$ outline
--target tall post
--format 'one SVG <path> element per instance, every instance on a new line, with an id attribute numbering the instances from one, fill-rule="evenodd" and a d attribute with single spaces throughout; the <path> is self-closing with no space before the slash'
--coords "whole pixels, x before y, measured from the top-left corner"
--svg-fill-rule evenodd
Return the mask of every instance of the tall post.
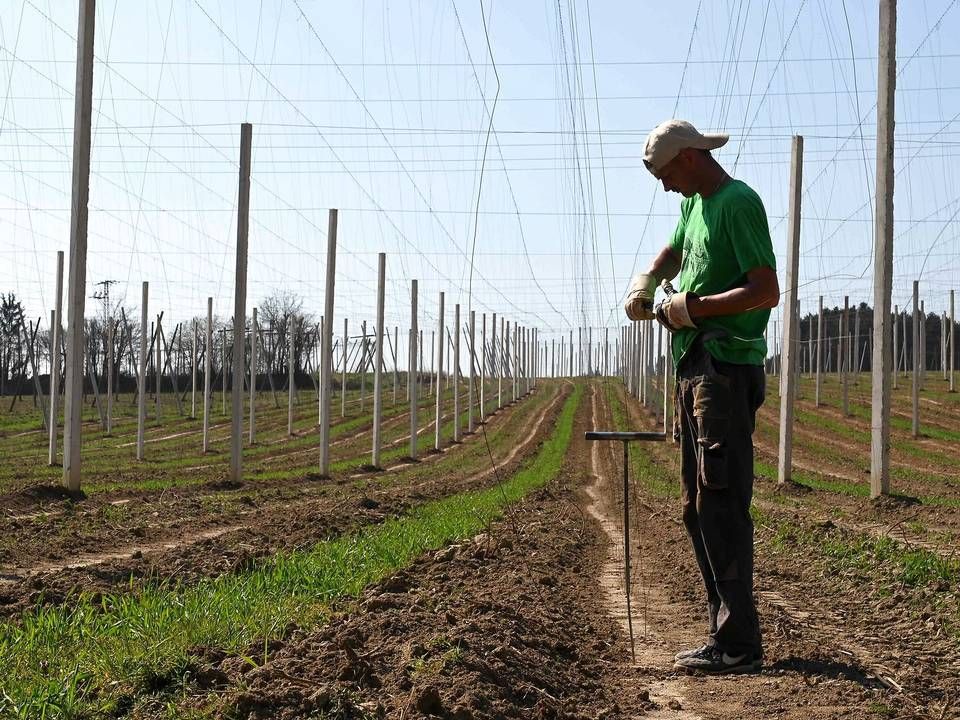
<path id="1" fill-rule="evenodd" d="M 154 338 L 155 348 L 154 378 L 155 388 L 155 408 L 156 420 L 159 425 L 161 419 L 161 394 L 162 372 L 162 352 L 161 331 L 161 318 L 159 315 L 157 319 Z"/>
<path id="2" fill-rule="evenodd" d="M 893 358 L 892 379 L 892 386 L 895 390 L 898 386 L 899 352 L 899 307 L 894 304 L 894 312 L 892 320 L 892 354 Z"/>
<path id="3" fill-rule="evenodd" d="M 480 360 L 479 367 L 480 372 L 479 393 L 479 410 L 480 422 L 483 423 L 485 419 L 485 411 L 484 407 L 485 401 L 485 384 L 487 373 L 486 365 L 487 359 L 486 320 L 486 314 L 482 312 Z"/>
<path id="4" fill-rule="evenodd" d="M 441 423 L 442 401 L 442 389 L 441 385 L 444 351 L 444 294 L 441 290 L 439 297 L 436 361 L 436 384 L 435 407 L 435 450 L 439 451 L 441 447 Z"/>
<path id="5" fill-rule="evenodd" d="M 197 379 L 197 368 L 198 360 L 197 353 L 199 338 L 199 331 L 196 319 L 193 320 L 193 341 L 191 349 L 191 371 L 192 381 L 191 404 L 191 419 L 196 419 L 196 413 Z"/>
<path id="6" fill-rule="evenodd" d="M 377 321 L 377 335 L 375 355 L 373 412 L 372 466 L 380 467 L 381 437 L 382 398 L 382 380 L 383 348 L 387 333 L 384 326 L 385 304 L 385 253 L 380 252 L 378 256 L 378 277 L 376 305 Z"/>
<path id="7" fill-rule="evenodd" d="M 207 453 L 209 448 L 209 420 L 212 398 L 212 371 L 213 329 L 213 298 L 208 296 L 207 305 L 207 316 L 205 342 L 204 363 L 203 422 L 203 453 Z"/>
<path id="8" fill-rule="evenodd" d="M 342 352 L 341 387 L 341 417 L 345 417 L 347 386 L 348 343 L 349 339 L 348 334 L 348 318 L 344 317 Z M 322 412 L 320 416 L 322 419 Z"/>
<path id="9" fill-rule="evenodd" d="M 871 497 L 889 493 L 890 401 L 890 346 L 889 311 L 891 302 L 894 213 L 894 108 L 896 76 L 896 0 L 879 0 L 879 29 L 877 127 L 877 157 L 874 253 L 874 350 L 872 356 L 871 482 Z"/>
<path id="10" fill-rule="evenodd" d="M 921 357 L 920 341 L 921 341 L 918 280 L 913 280 L 911 337 L 912 349 L 912 385 L 911 389 L 912 411 L 912 437 L 915 439 L 919 437 L 919 396 Z"/>
<path id="11" fill-rule="evenodd" d="M 853 356 L 854 378 L 855 385 L 859 383 L 860 364 L 858 359 L 860 354 L 860 321 L 859 304 L 854 309 L 854 327 Z"/>
<path id="12" fill-rule="evenodd" d="M 393 397 L 392 404 L 395 405 L 397 399 L 399 368 L 398 370 L 399 357 L 398 334 L 398 326 L 395 326 L 394 331 L 394 341 L 393 345 L 394 351 L 393 391 Z M 409 381 L 409 373 L 408 375 L 408 383 Z"/>
<path id="13" fill-rule="evenodd" d="M 249 437 L 248 441 L 251 446 L 255 443 L 255 422 L 256 420 L 255 409 L 257 378 L 258 352 L 258 337 L 259 333 L 258 314 L 256 306 L 252 311 L 252 322 L 250 334 L 250 368 L 249 372 L 250 376 L 249 387 Z"/>
<path id="14" fill-rule="evenodd" d="M 138 371 L 137 426 L 137 447 L 136 456 L 137 460 L 144 460 L 144 443 L 146 415 L 147 362 L 148 358 L 147 337 L 148 299 L 149 284 L 145 280 L 142 285 L 140 340 Z"/>
<path id="15" fill-rule="evenodd" d="M 410 428 L 409 455 L 411 459 L 416 459 L 418 446 L 417 438 L 418 424 L 417 417 L 419 384 L 418 361 L 418 297 L 418 280 L 412 279 L 411 286 L 410 349 L 408 368 L 408 383 L 409 387 L 410 417 L 409 430 Z"/>
<path id="16" fill-rule="evenodd" d="M 460 409 L 459 389 L 460 373 L 460 337 L 461 333 L 460 324 L 460 304 L 455 304 L 453 332 L 453 377 L 454 431 L 453 436 L 454 442 L 460 442 L 460 421 L 459 417 Z"/>
<path id="17" fill-rule="evenodd" d="M 504 359 L 505 327 L 505 322 L 501 315 L 500 321 L 499 338 L 499 342 L 497 342 L 497 335 L 496 318 L 494 322 L 493 335 L 493 342 L 495 351 L 493 354 L 494 364 L 497 377 L 497 406 L 498 412 L 502 407 L 502 395 L 503 381 L 506 371 Z"/>
<path id="18" fill-rule="evenodd" d="M 784 484 L 792 480 L 792 444 L 794 405 L 797 381 L 799 312 L 798 303 L 798 282 L 801 217 L 803 136 L 794 136 L 792 143 L 791 176 L 789 207 L 789 233 L 790 241 L 786 279 L 785 304 L 781 348 L 779 449 L 778 458 L 778 484 Z"/>
<path id="19" fill-rule="evenodd" d="M 815 360 L 816 364 L 815 371 L 815 406 L 819 407 L 821 403 L 821 395 L 823 379 L 823 356 L 824 324 L 823 297 L 819 295 L 818 307 L 817 336 Z"/>
<path id="20" fill-rule="evenodd" d="M 81 430 L 84 377 L 84 313 L 85 305 L 90 149 L 94 48 L 95 0 L 80 0 L 77 39 L 71 213 L 69 251 L 68 322 L 67 328 L 64 423 L 63 483 L 70 492 L 79 492 L 81 480 Z"/>
<path id="21" fill-rule="evenodd" d="M 360 413 L 362 414 L 364 409 L 366 388 L 365 384 L 366 376 L 367 348 L 366 337 L 366 321 L 361 321 L 361 331 L 360 374 L 360 390 L 359 403 Z"/>
<path id="22" fill-rule="evenodd" d="M 519 338 L 518 325 L 514 323 L 513 353 L 512 366 L 513 364 L 512 381 L 512 401 L 515 402 L 518 398 L 518 385 L 519 363 L 519 351 L 518 353 Z"/>
<path id="23" fill-rule="evenodd" d="M 329 448 L 330 406 L 332 364 L 332 333 L 334 314 L 334 299 L 338 210 L 329 209 L 328 221 L 325 298 L 324 311 L 325 322 L 321 332 L 321 372 L 320 393 L 321 397 L 320 420 L 320 474 L 326 476 L 329 472 Z"/>
<path id="24" fill-rule="evenodd" d="M 49 433 L 49 452 L 48 463 L 52 466 L 56 464 L 57 458 L 58 418 L 58 405 L 60 377 L 61 318 L 62 308 L 64 251 L 57 251 L 56 278 L 56 291 L 50 355 L 51 355 L 50 390 L 50 413 L 48 425 Z"/>
<path id="25" fill-rule="evenodd" d="M 221 414 L 226 416 L 227 370 L 227 355 L 226 328 L 221 328 L 221 391 Z"/>
<path id="26" fill-rule="evenodd" d="M 287 321 L 288 345 L 287 351 L 288 371 L 288 436 L 293 436 L 294 412 L 294 397 L 296 385 L 294 356 L 295 348 L 295 319 L 292 312 Z"/>
<path id="27" fill-rule="evenodd" d="M 841 342 L 840 347 L 844 349 L 840 354 L 840 368 L 842 387 L 842 414 L 845 416 L 849 415 L 849 389 L 848 376 L 850 371 L 849 354 L 848 348 L 849 342 L 849 296 L 844 296 L 844 309 L 841 322 L 841 330 L 840 334 Z"/>
<path id="28" fill-rule="evenodd" d="M 246 303 L 246 294 L 249 218 L 250 170 L 252 135 L 252 125 L 244 122 L 241 127 L 240 170 L 239 177 L 235 289 L 233 320 L 233 353 L 231 450 L 230 481 L 239 483 L 242 479 L 242 431 L 244 356 L 244 339 Z"/>
<path id="29" fill-rule="evenodd" d="M 955 392 L 954 377 L 955 350 L 954 339 L 955 316 L 954 291 L 955 290 L 951 289 L 949 302 L 950 306 L 949 315 L 949 353 L 948 357 L 949 369 L 949 392 Z"/>
<path id="30" fill-rule="evenodd" d="M 114 319 L 111 312 L 107 319 L 107 400 L 106 431 L 107 435 L 112 435 L 113 406 L 115 361 L 114 340 Z"/>
<path id="31" fill-rule="evenodd" d="M 469 369 L 468 392 L 468 433 L 472 434 L 474 431 L 474 404 L 476 395 L 475 386 L 475 372 L 474 365 L 476 361 L 475 342 L 475 311 L 471 309 L 469 316 Z"/>

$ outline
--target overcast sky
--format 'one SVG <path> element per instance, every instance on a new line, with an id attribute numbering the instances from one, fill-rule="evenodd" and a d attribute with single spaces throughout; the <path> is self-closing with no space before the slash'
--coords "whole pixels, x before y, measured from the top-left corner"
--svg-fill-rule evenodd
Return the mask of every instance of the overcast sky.
<path id="1" fill-rule="evenodd" d="M 221 316 L 232 310 L 240 122 L 254 123 L 248 308 L 278 289 L 296 293 L 317 317 L 322 311 L 328 207 L 340 208 L 336 314 L 360 321 L 374 319 L 377 252 L 387 252 L 387 325 L 408 324 L 410 278 L 420 280 L 421 323 L 432 328 L 439 291 L 445 291 L 448 323 L 455 303 L 540 328 L 543 339 L 582 325 L 615 327 L 624 321 L 619 303 L 632 271 L 643 270 L 675 226 L 681 197 L 661 191 L 639 161 L 646 132 L 672 115 L 732 136 L 717 157 L 730 173 L 756 188 L 766 205 L 783 286 L 791 135 L 805 136 L 801 310 L 824 304 L 872 302 L 872 214 L 875 167 L 877 4 L 874 0 L 676 0 L 672 2 L 507 2 L 255 0 L 99 0 L 97 13 L 87 295 L 106 279 L 128 308 L 138 307 L 141 281 L 150 281 L 152 310 L 180 320 L 204 313 L 207 295 Z M 0 291 L 18 294 L 32 317 L 48 316 L 54 299 L 55 252 L 68 249 L 77 1 L 9 0 L 0 4 L 0 233 Z M 956 148 L 960 141 L 960 53 L 951 41 L 960 31 L 956 0 L 901 0 L 898 39 L 894 302 L 903 306 L 917 277 L 928 310 L 940 313 L 958 279 Z"/>

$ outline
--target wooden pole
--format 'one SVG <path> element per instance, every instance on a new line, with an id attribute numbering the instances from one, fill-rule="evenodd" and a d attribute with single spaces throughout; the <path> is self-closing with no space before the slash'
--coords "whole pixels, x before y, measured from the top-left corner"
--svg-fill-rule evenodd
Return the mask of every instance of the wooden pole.
<path id="1" fill-rule="evenodd" d="M 231 459 L 229 479 L 234 483 L 242 482 L 242 439 L 244 352 L 249 219 L 250 173 L 252 138 L 252 125 L 244 122 L 241 126 L 241 139 L 238 202 L 236 259 L 235 268 L 235 290 L 233 320 L 232 416 L 231 429 Z"/>
<path id="2" fill-rule="evenodd" d="M 81 447 L 82 401 L 84 382 L 84 320 L 86 277 L 91 122 L 94 54 L 95 0 L 80 0 L 77 40 L 70 237 L 69 246 L 69 275 L 64 412 L 63 483 L 70 492 L 79 492 L 81 481 Z"/>
<path id="3" fill-rule="evenodd" d="M 349 344 L 348 329 L 348 318 L 344 316 L 343 338 L 341 380 L 341 417 L 345 417 L 347 386 L 348 345 Z"/>
<path id="4" fill-rule="evenodd" d="M 161 420 L 161 393 L 162 371 L 162 355 L 161 330 L 162 316 L 158 316 L 155 329 L 154 341 L 155 345 L 154 379 L 155 381 L 155 418 L 158 425 Z"/>
<path id="5" fill-rule="evenodd" d="M 799 253 L 801 221 L 803 136 L 794 136 L 792 142 L 791 175 L 789 210 L 789 227 L 790 247 L 787 266 L 781 349 L 782 359 L 780 378 L 780 412 L 778 470 L 778 484 L 784 484 L 792 480 L 792 446 L 794 403 L 796 395 L 799 341 L 798 336 L 799 323 L 798 290 Z"/>
<path id="6" fill-rule="evenodd" d="M 895 390 L 898 386 L 899 356 L 899 309 L 897 305 L 894 305 L 894 313 L 892 319 L 892 357 L 893 361 L 892 378 L 892 386 Z"/>
<path id="7" fill-rule="evenodd" d="M 439 296 L 438 319 L 438 338 L 436 354 L 436 381 L 435 424 L 435 450 L 439 451 L 441 447 L 441 423 L 442 401 L 442 389 L 441 384 L 443 364 L 444 334 L 444 293 L 440 292 Z"/>
<path id="8" fill-rule="evenodd" d="M 365 384 L 366 378 L 367 352 L 367 335 L 366 331 L 367 327 L 365 320 L 361 322 L 361 331 L 360 374 L 360 392 L 359 403 L 360 413 L 363 413 L 365 402 L 365 394 L 366 388 Z"/>
<path id="9" fill-rule="evenodd" d="M 327 253 L 324 316 L 325 320 L 322 332 L 321 352 L 320 413 L 320 473 L 324 476 L 329 475 L 329 447 L 330 403 L 332 364 L 332 332 L 334 316 L 334 305 L 336 250 L 338 213 L 337 209 L 330 209 L 328 217 Z"/>
<path id="10" fill-rule="evenodd" d="M 258 337 L 259 333 L 258 314 L 258 310 L 255 306 L 252 311 L 252 321 L 250 333 L 249 400 L 249 416 L 248 443 L 251 445 L 255 444 L 256 405 L 256 392 L 258 371 Z"/>
<path id="11" fill-rule="evenodd" d="M 896 75 L 896 0 L 879 0 L 879 20 L 877 153 L 874 254 L 874 350 L 872 356 L 871 482 L 871 497 L 889 493 L 890 403 L 890 346 L 889 310 L 891 300 L 894 215 L 894 110 Z"/>
<path id="12" fill-rule="evenodd" d="M 912 349 L 912 384 L 911 389 L 912 411 L 912 437 L 915 439 L 919 437 L 919 396 L 921 357 L 920 341 L 921 341 L 918 280 L 913 280 L 911 337 Z"/>
<path id="13" fill-rule="evenodd" d="M 395 325 L 394 332 L 393 355 L 394 362 L 393 381 L 393 397 L 392 404 L 395 405 L 397 400 L 399 371 L 398 366 L 399 355 L 398 336 L 398 326 Z M 408 384 L 409 382 L 409 372 L 408 370 Z"/>
<path id="14" fill-rule="evenodd" d="M 48 464 L 53 467 L 57 461 L 58 420 L 59 412 L 58 407 L 60 375 L 61 318 L 62 308 L 64 251 L 57 251 L 56 278 L 56 289 L 54 313 L 52 343 L 50 351 L 51 357 L 50 388 L 50 416 L 48 424 L 49 436 L 49 451 Z"/>
<path id="15" fill-rule="evenodd" d="M 453 436 L 454 442 L 459 442 L 461 433 L 459 414 L 460 414 L 459 384 L 460 380 L 460 305 L 456 303 L 454 313 L 453 348 L 453 392 L 454 414 L 454 431 Z"/>
<path id="16" fill-rule="evenodd" d="M 818 306 L 817 335 L 815 359 L 815 406 L 819 407 L 821 403 L 821 396 L 823 380 L 823 361 L 824 355 L 823 351 L 824 331 L 823 297 L 819 295 Z"/>
<path id="17" fill-rule="evenodd" d="M 191 403 L 191 419 L 196 419 L 197 374 L 197 367 L 198 361 L 197 352 L 199 340 L 199 331 L 196 319 L 193 320 L 193 343 L 191 349 L 191 372 L 192 380 Z"/>
<path id="18" fill-rule="evenodd" d="M 410 360 L 408 366 L 409 401 L 410 405 L 409 413 L 410 417 L 409 428 L 410 433 L 409 444 L 409 456 L 412 460 L 417 458 L 418 440 L 418 424 L 417 413 L 418 407 L 419 373 L 416 372 L 418 363 L 418 337 L 419 333 L 418 324 L 418 281 L 414 278 L 411 282 L 410 351 Z M 413 381 L 410 380 L 410 374 L 413 374 Z"/>
<path id="19" fill-rule="evenodd" d="M 954 337 L 955 317 L 954 290 L 951 288 L 949 302 L 950 306 L 949 315 L 949 353 L 948 357 L 949 365 L 949 391 L 954 393 L 955 389 L 954 373 L 955 353 Z"/>
<path id="20" fill-rule="evenodd" d="M 476 395 L 475 384 L 475 364 L 476 360 L 475 345 L 475 311 L 471 309 L 469 312 L 469 339 L 468 358 L 469 368 L 468 391 L 468 433 L 472 434 L 474 431 L 474 404 Z"/>
<path id="21" fill-rule="evenodd" d="M 140 340 L 138 374 L 138 404 L 137 449 L 136 456 L 137 460 L 144 460 L 144 449 L 146 414 L 147 368 L 148 355 L 147 344 L 148 294 L 149 284 L 145 280 L 142 285 Z"/>
<path id="22" fill-rule="evenodd" d="M 844 296 L 844 311 L 841 319 L 840 348 L 843 348 L 842 352 L 838 353 L 839 357 L 840 369 L 842 388 L 842 413 L 845 417 L 849 415 L 849 386 L 848 382 L 849 368 L 849 354 L 847 346 L 849 345 L 848 331 L 849 325 L 849 296 Z"/>
<path id="23" fill-rule="evenodd" d="M 378 277 L 376 307 L 377 318 L 376 322 L 377 332 L 375 355 L 373 413 L 372 466 L 380 467 L 382 400 L 382 379 L 383 347 L 387 334 L 384 326 L 385 304 L 385 253 L 378 253 Z"/>
<path id="24" fill-rule="evenodd" d="M 212 361 L 213 339 L 213 298 L 208 296 L 207 305 L 207 319 L 205 333 L 204 372 L 203 415 L 203 454 L 207 453 L 209 449 L 209 436 L 210 416 L 212 397 Z"/>
<path id="25" fill-rule="evenodd" d="M 483 423 L 485 419 L 485 385 L 487 374 L 487 370 L 486 366 L 487 356 L 486 323 L 486 314 L 482 312 L 481 319 L 481 341 L 479 371 L 480 371 L 479 392 L 479 410 L 480 422 Z"/>

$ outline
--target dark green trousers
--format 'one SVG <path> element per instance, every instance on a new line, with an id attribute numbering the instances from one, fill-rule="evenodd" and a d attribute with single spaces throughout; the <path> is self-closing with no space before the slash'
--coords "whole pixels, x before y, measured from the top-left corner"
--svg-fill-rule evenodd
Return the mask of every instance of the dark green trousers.
<path id="1" fill-rule="evenodd" d="M 753 590 L 753 523 L 749 512 L 753 486 L 753 435 L 756 411 L 764 401 L 765 385 L 764 369 L 760 366 L 730 364 L 714 360 L 700 343 L 694 343 L 677 369 L 675 434 L 679 434 L 682 457 L 681 464 L 683 521 L 690 537 L 706 590 L 709 618 L 709 642 L 732 655 L 763 652 Z"/>

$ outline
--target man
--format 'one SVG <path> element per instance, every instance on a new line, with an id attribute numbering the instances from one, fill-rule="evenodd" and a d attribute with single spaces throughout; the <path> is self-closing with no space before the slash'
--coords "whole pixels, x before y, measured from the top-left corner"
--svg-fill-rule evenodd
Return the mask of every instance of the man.
<path id="1" fill-rule="evenodd" d="M 660 251 L 647 272 L 634 279 L 624 308 L 630 320 L 656 319 L 670 331 L 677 382 L 675 394 L 681 452 L 682 514 L 706 588 L 710 630 L 703 646 L 676 654 L 675 666 L 689 671 L 710 673 L 757 672 L 762 664 L 762 645 L 753 592 L 753 523 L 749 512 L 753 480 L 753 434 L 756 412 L 764 398 L 765 329 L 771 308 L 779 302 L 779 289 L 767 219 L 760 197 L 743 182 L 730 177 L 709 152 L 727 143 L 728 135 L 702 134 L 686 121 L 669 120 L 656 127 L 647 138 L 643 163 L 668 192 L 682 193 L 681 216 L 669 244 Z M 656 285 L 680 274 L 678 286 L 653 312 Z"/>

